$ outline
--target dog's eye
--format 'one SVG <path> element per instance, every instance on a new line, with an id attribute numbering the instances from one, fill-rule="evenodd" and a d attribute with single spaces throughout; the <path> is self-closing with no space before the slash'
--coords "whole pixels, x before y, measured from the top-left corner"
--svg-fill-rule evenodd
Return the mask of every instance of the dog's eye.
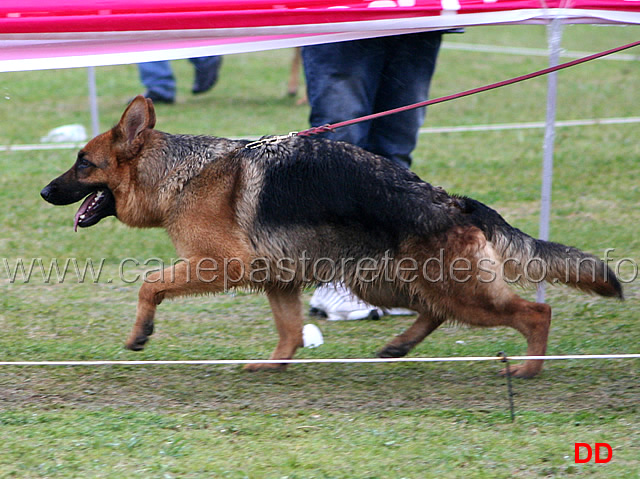
<path id="1" fill-rule="evenodd" d="M 94 166 L 93 164 L 84 158 L 78 158 L 77 165 L 77 169 L 85 169 Z"/>

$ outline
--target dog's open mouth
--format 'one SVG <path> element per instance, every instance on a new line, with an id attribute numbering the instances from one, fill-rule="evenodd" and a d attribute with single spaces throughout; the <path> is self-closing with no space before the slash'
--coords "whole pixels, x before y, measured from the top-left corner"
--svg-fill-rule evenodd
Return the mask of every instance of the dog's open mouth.
<path id="1" fill-rule="evenodd" d="M 85 228 L 93 225 L 97 223 L 106 216 L 116 215 L 115 199 L 109 189 L 100 189 L 92 193 L 85 199 L 75 215 L 74 222 L 74 232 L 79 227 Z"/>

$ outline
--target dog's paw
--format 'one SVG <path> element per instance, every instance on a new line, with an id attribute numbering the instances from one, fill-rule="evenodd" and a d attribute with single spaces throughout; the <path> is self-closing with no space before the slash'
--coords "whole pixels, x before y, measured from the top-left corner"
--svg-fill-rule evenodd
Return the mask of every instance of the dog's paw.
<path id="1" fill-rule="evenodd" d="M 143 350 L 145 345 L 154 331 L 154 322 L 148 322 L 141 327 L 141 328 L 136 325 L 125 345 L 126 348 L 133 351 L 139 351 Z"/>
<path id="2" fill-rule="evenodd" d="M 534 377 L 539 374 L 539 373 L 542 368 L 542 366 L 533 365 L 525 363 L 514 365 L 509 367 L 509 372 L 510 376 L 517 378 L 525 379 L 529 379 Z M 498 373 L 502 376 L 507 376 L 507 369 L 505 368 Z"/>
<path id="3" fill-rule="evenodd" d="M 251 363 L 253 364 L 248 364 L 244 366 L 244 370 L 249 372 L 270 371 L 283 371 L 287 368 L 287 364 L 267 363 Z"/>
<path id="4" fill-rule="evenodd" d="M 140 351 L 144 349 L 145 345 L 148 341 L 148 336 L 137 336 L 132 338 L 131 338 L 126 342 L 125 347 L 130 350 L 135 351 Z"/>
<path id="5" fill-rule="evenodd" d="M 403 357 L 407 355 L 411 348 L 407 346 L 402 346 L 388 345 L 377 353 L 377 357 L 382 358 L 396 358 Z"/>

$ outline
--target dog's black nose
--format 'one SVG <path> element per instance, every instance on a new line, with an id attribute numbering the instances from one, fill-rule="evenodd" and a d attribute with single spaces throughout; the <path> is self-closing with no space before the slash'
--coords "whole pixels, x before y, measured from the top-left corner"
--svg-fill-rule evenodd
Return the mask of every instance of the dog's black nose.
<path id="1" fill-rule="evenodd" d="M 53 188 L 50 186 L 52 185 L 47 185 L 46 187 L 42 189 L 40 193 L 42 198 L 46 201 L 50 202 L 50 198 Z"/>

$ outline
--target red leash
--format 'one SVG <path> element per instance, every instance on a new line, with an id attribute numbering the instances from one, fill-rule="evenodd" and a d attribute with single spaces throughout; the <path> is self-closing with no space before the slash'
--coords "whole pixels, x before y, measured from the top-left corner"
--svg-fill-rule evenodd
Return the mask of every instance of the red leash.
<path id="1" fill-rule="evenodd" d="M 361 122 L 370 120 L 384 116 L 448 101 L 520 82 L 567 68 L 593 60 L 628 49 L 640 45 L 640 40 L 632 43 L 599 53 L 594 54 L 578 59 L 514 78 L 487 85 L 447 96 L 421 102 L 389 110 L 368 115 L 353 119 L 331 124 L 311 128 L 297 133 L 298 136 L 308 136 L 326 132 L 342 127 Z"/>

